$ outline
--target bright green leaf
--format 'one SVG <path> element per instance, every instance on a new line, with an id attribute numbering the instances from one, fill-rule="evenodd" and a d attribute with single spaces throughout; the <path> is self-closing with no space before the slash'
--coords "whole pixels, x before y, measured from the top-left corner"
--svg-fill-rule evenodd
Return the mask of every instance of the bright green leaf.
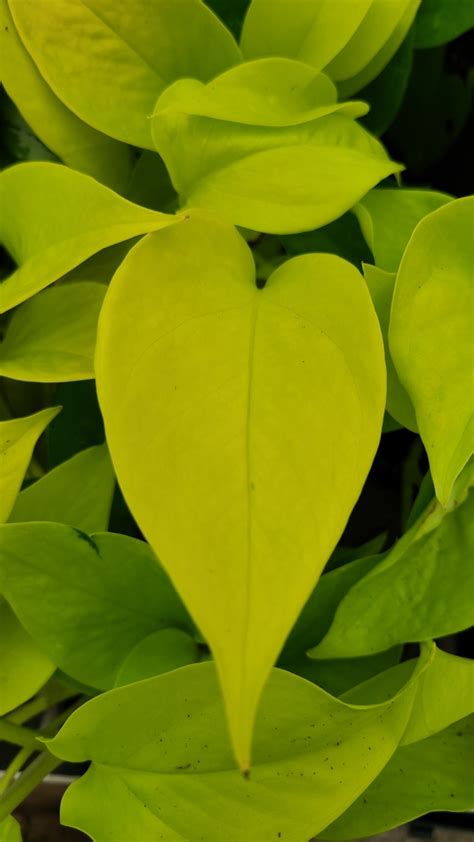
<path id="1" fill-rule="evenodd" d="M 406 188 L 386 189 L 376 188 L 368 193 L 353 209 L 356 215 L 367 243 L 373 254 L 377 267 L 387 272 L 397 271 L 405 249 L 414 230 L 423 217 L 451 201 L 451 197 L 446 194 L 433 191 Z"/>
<path id="2" fill-rule="evenodd" d="M 82 121 L 57 98 L 40 73 L 21 41 L 12 18 L 7 0 L 0 0 L 0 51 L 2 55 L 2 85 L 33 130 L 50 149 L 69 166 L 96 178 L 110 187 L 120 191 L 125 187 L 131 170 L 131 156 L 129 148 L 96 131 Z"/>
<path id="3" fill-rule="evenodd" d="M 153 134 L 157 148 L 165 161 L 175 188 L 181 197 L 182 204 L 188 207 L 207 207 L 235 224 L 259 231 L 282 234 L 311 229 L 327 224 L 349 209 L 375 184 L 403 168 L 388 159 L 383 147 L 357 123 L 344 114 L 333 114 L 304 124 L 278 128 L 246 125 L 181 113 L 169 108 L 153 117 Z M 188 154 L 192 145 L 193 155 Z"/>
<path id="4" fill-rule="evenodd" d="M 339 110 L 353 117 L 359 117 L 367 112 L 367 107 L 363 102 L 337 103 L 337 89 L 328 77 L 302 62 L 281 58 L 265 58 L 239 65 L 225 72 L 206 84 L 193 79 L 179 80 L 165 90 L 158 100 L 154 111 L 160 122 L 162 112 L 172 109 L 185 114 L 256 126 L 281 127 L 302 124 Z"/>
<path id="5" fill-rule="evenodd" d="M 52 419 L 59 413 L 61 407 L 53 407 L 23 418 L 17 418 L 0 422 L 0 524 L 8 519 L 32 456 L 33 450 L 38 439 Z"/>
<path id="6" fill-rule="evenodd" d="M 296 6 L 293 0 L 281 0 L 277 3 L 272 0 L 252 0 L 244 24 L 241 41 L 242 50 L 246 59 L 251 59 L 272 55 L 294 58 L 307 63 L 321 71 L 345 47 L 359 27 L 373 4 L 373 0 L 351 0 L 351 4 L 346 4 L 343 15 L 334 0 L 298 0 Z"/>
<path id="7" fill-rule="evenodd" d="M 16 819 L 11 815 L 6 817 L 3 821 L 0 821 L 0 842 L 22 842 L 22 836 L 20 826 Z"/>
<path id="8" fill-rule="evenodd" d="M 311 653 L 315 658 L 333 658 L 365 655 L 382 651 L 398 643 L 420 641 L 443 636 L 469 627 L 474 621 L 474 608 L 472 598 L 474 583 L 474 567 L 466 562 L 472 555 L 474 544 L 474 492 L 470 493 L 466 501 L 444 516 L 432 507 L 393 548 L 379 565 L 356 583 L 339 604 L 331 627 L 325 638 Z M 433 519 L 441 516 L 441 522 L 432 528 L 428 525 L 431 511 Z"/>
<path id="9" fill-rule="evenodd" d="M 34 382 L 61 382 L 94 378 L 93 361 L 98 317 L 106 290 L 104 284 L 83 282 L 56 285 L 32 297 L 15 310 L 7 329 L 4 339 L 0 344 L 0 374 L 13 379 Z"/>
<path id="10" fill-rule="evenodd" d="M 154 632 L 139 642 L 124 660 L 118 672 L 115 683 L 117 687 L 161 674 L 195 662 L 199 660 L 199 652 L 196 642 L 189 633 L 177 628 L 165 628 Z"/>
<path id="11" fill-rule="evenodd" d="M 174 223 L 176 218 L 134 205 L 87 176 L 57 164 L 32 162 L 11 167 L 0 173 L 0 241 L 19 266 L 0 286 L 0 312 L 4 312 L 47 286 L 96 252 L 108 246 Z"/>
<path id="12" fill-rule="evenodd" d="M 12 523 L 32 521 L 50 521 L 74 526 L 86 532 L 103 531 L 107 529 L 115 482 L 115 477 L 106 446 L 100 445 L 81 451 L 20 492 L 8 520 Z"/>
<path id="13" fill-rule="evenodd" d="M 129 254 L 110 285 L 100 320 L 96 360 L 98 391 L 112 457 L 123 493 L 135 519 L 163 562 L 214 653 L 223 687 L 236 751 L 242 765 L 247 767 L 255 708 L 266 676 L 301 608 L 338 539 L 359 494 L 379 441 L 385 395 L 385 374 L 381 336 L 365 283 L 353 266 L 332 255 L 305 255 L 287 262 L 271 275 L 263 291 L 255 286 L 255 269 L 249 248 L 233 228 L 196 213 L 183 224 L 139 243 Z M 143 412 L 143 395 L 153 388 L 153 400 Z"/>
<path id="14" fill-rule="evenodd" d="M 318 838 L 336 842 L 374 835 L 403 824 L 433 811 L 464 811 L 474 808 L 474 797 L 472 783 L 472 759 L 474 748 L 474 716 L 470 717 L 427 739 L 398 749 L 389 762 L 365 792 L 349 808 L 339 819 L 320 834 Z"/>
<path id="15" fill-rule="evenodd" d="M 229 32 L 211 11 L 200 0 L 155 0 L 134 0 L 133 5 L 118 3 L 112 0 L 37 0 L 34 4 L 9 0 L 10 10 L 22 40 L 46 81 L 61 100 L 83 120 L 103 132 L 133 145 L 152 148 L 149 119 L 157 98 L 164 88 L 178 78 L 191 77 L 206 81 L 241 60 L 240 51 Z"/>
<path id="16" fill-rule="evenodd" d="M 385 355 L 387 370 L 387 402 L 386 407 L 391 416 L 406 428 L 416 432 L 417 426 L 415 411 L 406 391 L 400 382 L 388 346 L 388 337 L 391 306 L 396 277 L 394 273 L 387 272 L 369 264 L 364 264 L 364 274 L 380 324 L 384 341 Z"/>
<path id="17" fill-rule="evenodd" d="M 61 524 L 45 523 L 4 524 L 1 528 L 2 562 L 0 569 L 0 587 L 25 627 L 61 669 L 86 685 L 103 689 L 113 687 L 123 662 L 135 646 L 155 631 L 169 627 L 191 629 L 187 613 L 149 547 L 144 542 L 114 533 L 98 533 L 91 538 L 85 533 Z"/>
<path id="18" fill-rule="evenodd" d="M 423 0 L 416 21 L 416 48 L 433 48 L 453 40 L 474 27 L 474 6 L 471 0 Z"/>
<path id="19" fill-rule="evenodd" d="M 87 831 L 98 842 L 125 836 L 131 842 L 161 837 L 166 842 L 200 839 L 204 842 L 273 842 L 277 839 L 309 839 L 337 817 L 377 775 L 393 753 L 409 717 L 417 676 L 395 699 L 380 706 L 355 708 L 336 700 L 317 687 L 286 672 L 274 670 L 264 692 L 256 726 L 253 769 L 247 780 L 235 770 L 213 663 L 195 665 L 107 693 L 85 705 L 71 717 L 48 747 L 61 758 L 76 761 L 90 759 L 94 762 L 84 777 L 68 789 L 62 805 L 62 821 Z"/>
<path id="20" fill-rule="evenodd" d="M 0 716 L 4 715 L 25 702 L 41 688 L 54 672 L 55 666 L 41 650 L 22 626 L 6 601 L 0 595 Z M 0 824 L 0 841 L 2 828 Z"/>
<path id="21" fill-rule="evenodd" d="M 474 240 L 472 236 L 474 225 L 474 197 L 452 201 L 425 217 L 416 228 L 405 252 L 398 272 L 392 304 L 389 338 L 391 355 L 400 379 L 414 405 L 419 431 L 427 451 L 437 496 L 443 506 L 448 506 L 454 483 L 473 451 L 474 433 L 473 410 L 473 325 Z"/>

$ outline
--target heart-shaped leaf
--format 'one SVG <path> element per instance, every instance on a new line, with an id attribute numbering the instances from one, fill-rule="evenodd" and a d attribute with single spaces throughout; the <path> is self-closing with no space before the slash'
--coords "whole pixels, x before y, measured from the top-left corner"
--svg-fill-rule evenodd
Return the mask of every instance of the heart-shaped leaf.
<path id="1" fill-rule="evenodd" d="M 427 216 L 418 224 L 405 251 L 398 273 L 392 303 L 389 337 L 391 355 L 401 381 L 415 408 L 418 428 L 429 457 L 431 471 L 438 499 L 444 506 L 448 506 L 455 481 L 473 452 L 474 432 L 472 379 L 473 293 L 474 240 L 472 236 L 474 221 L 474 198 L 469 197 L 450 202 Z"/>
<path id="2" fill-rule="evenodd" d="M 36 442 L 49 423 L 60 412 L 60 406 L 43 410 L 30 416 L 3 421 L 0 421 L 0 453 L 2 470 L 0 476 L 0 524 L 8 519 L 30 461 Z"/>
<path id="3" fill-rule="evenodd" d="M 223 686 L 236 753 L 243 767 L 248 766 L 252 725 L 261 688 L 285 638 L 340 535 L 369 469 L 379 439 L 385 395 L 385 374 L 380 330 L 364 281 L 353 266 L 332 255 L 306 255 L 287 262 L 271 275 L 264 290 L 257 289 L 250 249 L 232 227 L 196 212 L 170 235 L 149 237 L 130 252 L 110 285 L 100 320 L 96 360 L 98 392 L 115 469 L 131 511 L 160 558 L 213 650 Z M 144 394 L 154 395 L 146 410 L 141 409 Z"/>
<path id="4" fill-rule="evenodd" d="M 0 0 L 0 51 L 2 55 L 2 84 L 6 91 L 37 136 L 69 166 L 94 177 L 108 186 L 119 191 L 125 188 L 130 175 L 132 158 L 130 149 L 92 128 L 81 120 L 57 98 L 40 73 L 22 42 L 13 21 L 7 0 Z"/>
<path id="5" fill-rule="evenodd" d="M 9 601 L 26 629 L 61 669 L 83 684 L 102 689 L 113 687 L 124 662 L 135 647 L 153 633 L 165 628 L 176 628 L 192 633 L 192 626 L 186 611 L 149 547 L 141 541 L 114 533 L 98 533 L 91 538 L 85 533 L 61 524 L 45 523 L 21 523 L 1 526 L 2 562 L 0 568 L 0 589 Z M 199 656 L 195 648 L 193 661 Z"/>
<path id="6" fill-rule="evenodd" d="M 155 113 L 152 121 L 153 135 L 157 149 L 165 161 L 175 188 L 185 206 L 209 208 L 235 224 L 260 231 L 283 234 L 312 229 L 329 223 L 350 208 L 376 183 L 404 168 L 389 160 L 382 146 L 350 117 L 343 113 L 333 114 L 305 123 L 280 127 L 241 124 L 219 119 L 183 113 L 176 108 L 169 108 Z M 188 154 L 192 144 L 193 156 Z"/>
<path id="7" fill-rule="evenodd" d="M 98 445 L 82 451 L 52 470 L 19 493 L 8 521 L 13 523 L 37 521 L 49 521 L 61 523 L 76 527 L 87 532 L 103 531 L 107 529 L 115 484 L 115 477 L 106 446 Z"/>
<path id="8" fill-rule="evenodd" d="M 92 255 L 108 246 L 173 223 L 177 218 L 134 205 L 87 176 L 57 164 L 33 162 L 10 167 L 0 173 L 0 241 L 19 266 L 0 286 L 0 312 L 4 312 L 43 289 Z"/>
<path id="9" fill-rule="evenodd" d="M 198 0 L 152 0 L 134 0 L 133 6 L 106 0 L 40 0 L 33 4 L 9 0 L 10 10 L 22 40 L 46 81 L 61 100 L 83 120 L 103 132 L 133 145 L 152 148 L 149 120 L 156 99 L 164 88 L 176 79 L 186 77 L 208 80 L 241 60 L 240 52 L 230 33 L 206 5 Z"/>
<path id="10" fill-rule="evenodd" d="M 310 839 L 343 812 L 380 772 L 396 748 L 409 719 L 418 679 L 429 666 L 423 658 L 418 672 L 396 698 L 378 705 L 358 708 L 334 699 L 321 689 L 289 673 L 274 670 L 264 692 L 257 722 L 253 770 L 247 780 L 234 768 L 214 665 L 210 663 L 195 665 L 103 694 L 74 713 L 48 747 L 61 758 L 76 761 L 93 760 L 87 775 L 67 790 L 62 806 L 62 821 L 85 830 L 98 842 L 122 835 L 132 842 L 163 837 L 164 842 L 183 840 L 210 842 L 272 842 L 277 839 Z"/>
<path id="11" fill-rule="evenodd" d="M 13 379 L 34 382 L 61 382 L 90 379 L 94 377 L 93 361 L 98 317 L 106 290 L 104 284 L 83 282 L 60 285 L 50 288 L 24 302 L 14 313 L 8 325 L 4 339 L 0 344 L 0 374 Z"/>

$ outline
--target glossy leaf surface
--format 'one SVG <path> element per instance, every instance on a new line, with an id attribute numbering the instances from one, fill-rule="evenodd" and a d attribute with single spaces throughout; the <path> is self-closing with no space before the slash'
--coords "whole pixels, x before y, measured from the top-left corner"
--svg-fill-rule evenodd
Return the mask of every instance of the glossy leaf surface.
<path id="1" fill-rule="evenodd" d="M 395 749 L 409 717 L 417 678 L 395 699 L 376 707 L 354 708 L 331 697 L 315 686 L 286 672 L 273 670 L 262 700 L 256 730 L 254 766 L 247 780 L 234 767 L 214 665 L 199 664 L 114 691 L 91 701 L 72 716 L 49 747 L 58 756 L 72 760 L 92 759 L 93 763 L 86 775 L 69 789 L 62 804 L 62 820 L 86 830 L 98 842 L 104 842 L 111 835 L 126 834 L 130 842 L 162 836 L 166 842 L 181 840 L 219 842 L 224 838 L 239 842 L 271 842 L 275 839 L 309 839 L 343 811 L 380 771 Z"/>
<path id="2" fill-rule="evenodd" d="M 397 643 L 425 640 L 443 636 L 469 627 L 474 622 L 474 616 L 471 595 L 474 584 L 474 568 L 465 561 L 472 556 L 474 545 L 474 492 L 471 491 L 466 501 L 440 519 L 439 525 L 427 531 L 423 525 L 424 517 L 395 545 L 382 562 L 358 582 L 341 601 L 328 634 L 312 652 L 315 657 L 329 658 L 365 655 L 381 651 Z"/>
<path id="3" fill-rule="evenodd" d="M 122 664 L 134 647 L 155 631 L 170 627 L 192 630 L 188 615 L 150 549 L 144 542 L 113 533 L 98 533 L 91 538 L 85 533 L 60 524 L 46 523 L 5 524 L 1 529 L 2 563 L 0 570 L 0 586 L 25 627 L 61 669 L 84 684 L 101 689 L 113 687 Z"/>
<path id="4" fill-rule="evenodd" d="M 393 297 L 389 336 L 391 354 L 399 376 L 414 405 L 419 431 L 427 451 L 437 496 L 443 506 L 448 506 L 455 481 L 473 452 L 474 435 L 472 378 L 473 368 L 473 292 L 474 240 L 472 236 L 474 221 L 474 197 L 451 202 L 424 218 L 416 228 L 405 252 L 399 269 Z"/>
<path id="5" fill-rule="evenodd" d="M 61 382 L 90 379 L 94 377 L 93 361 L 98 317 L 106 290 L 104 284 L 83 282 L 53 286 L 34 296 L 15 310 L 3 340 L 0 344 L 0 374 L 13 379 L 34 382 Z"/>
<path id="6" fill-rule="evenodd" d="M 425 216 L 451 201 L 451 197 L 446 194 L 432 191 L 402 188 L 394 189 L 381 189 L 376 188 L 368 193 L 354 208 L 366 241 L 373 254 L 377 267 L 387 272 L 397 271 L 405 249 L 416 226 Z"/>
<path id="7" fill-rule="evenodd" d="M 33 415 L 22 418 L 17 418 L 0 422 L 0 524 L 8 519 L 30 461 L 36 442 L 49 423 L 60 411 L 59 406 L 43 410 Z"/>
<path id="8" fill-rule="evenodd" d="M 252 126 L 181 113 L 175 108 L 156 113 L 152 122 L 155 143 L 167 166 L 175 188 L 180 195 L 183 206 L 208 208 L 237 225 L 270 233 L 289 233 L 315 228 L 329 223 L 350 208 L 374 185 L 403 167 L 389 160 L 381 145 L 351 118 L 343 114 L 334 114 L 305 123 L 286 127 Z M 188 151 L 191 145 L 194 151 L 191 158 Z"/>
<path id="9" fill-rule="evenodd" d="M 7 602 L 0 596 L 0 716 L 9 712 L 26 701 L 39 690 L 50 677 L 55 669 L 54 665 L 25 630 Z"/>
<path id="10" fill-rule="evenodd" d="M 11 167 L 0 173 L 0 241 L 18 265 L 18 269 L 2 282 L 0 289 L 0 312 L 4 312 L 43 289 L 92 255 L 108 246 L 173 223 L 174 217 L 145 209 L 127 201 L 89 177 L 57 164 L 32 162 Z"/>
<path id="11" fill-rule="evenodd" d="M 285 638 L 344 527 L 369 468 L 380 434 L 385 389 L 382 344 L 377 321 L 363 280 L 351 265 L 331 255 L 306 255 L 285 263 L 270 277 L 264 290 L 257 290 L 251 252 L 233 228 L 196 213 L 171 233 L 148 238 L 131 251 L 110 285 L 100 320 L 96 362 L 97 384 L 111 454 L 124 495 L 136 520 L 165 566 L 213 650 L 222 682 L 236 751 L 244 766 L 248 764 L 252 724 L 261 688 Z M 143 394 L 154 384 L 154 397 L 146 412 L 139 411 Z"/>
<path id="12" fill-rule="evenodd" d="M 417 431 L 417 423 L 414 409 L 406 391 L 400 382 L 390 352 L 388 338 L 391 306 L 396 277 L 395 273 L 390 273 L 369 264 L 364 264 L 364 274 L 380 324 L 384 341 L 385 355 L 387 370 L 387 402 L 386 407 L 391 416 L 405 427 L 413 431 Z"/>
<path id="13" fill-rule="evenodd" d="M 231 35 L 210 10 L 199 0 L 137 0 L 132 5 L 124 5 L 113 0 L 41 0 L 33 4 L 9 0 L 11 12 L 21 37 L 43 76 L 56 94 L 66 105 L 86 122 L 103 132 L 133 145 L 152 148 L 149 120 L 155 101 L 164 88 L 178 78 L 189 77 L 206 80 L 240 61 L 240 52 Z"/>
<path id="14" fill-rule="evenodd" d="M 107 529 L 115 482 L 115 477 L 106 446 L 100 445 L 84 450 L 67 460 L 21 491 L 17 498 L 9 518 L 10 523 L 34 521 L 50 521 L 74 526 L 86 532 L 104 531 Z"/>
<path id="15" fill-rule="evenodd" d="M 2 55 L 1 75 L 3 87 L 33 130 L 52 151 L 69 166 L 94 177 L 113 189 L 120 190 L 125 187 L 131 170 L 131 153 L 127 147 L 98 132 L 82 121 L 57 98 L 40 73 L 18 35 L 9 9 L 8 0 L 0 0 L 0 51 Z"/>

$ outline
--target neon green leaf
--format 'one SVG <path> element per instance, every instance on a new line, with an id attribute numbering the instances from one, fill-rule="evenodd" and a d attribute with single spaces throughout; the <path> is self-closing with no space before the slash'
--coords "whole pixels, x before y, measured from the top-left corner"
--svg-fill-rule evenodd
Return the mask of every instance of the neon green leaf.
<path id="1" fill-rule="evenodd" d="M 306 255 L 287 262 L 271 275 L 264 290 L 257 290 L 251 251 L 233 228 L 196 212 L 172 234 L 147 238 L 130 252 L 110 285 L 99 324 L 96 364 L 98 391 L 112 457 L 124 495 L 138 523 L 165 566 L 213 650 L 221 678 L 236 751 L 244 768 L 248 764 L 252 725 L 261 688 L 283 642 L 340 535 L 372 461 L 380 433 L 385 393 L 382 340 L 366 286 L 355 268 L 333 255 Z M 152 389 L 154 397 L 146 412 L 141 410 L 143 395 Z"/>
<path id="2" fill-rule="evenodd" d="M 62 821 L 85 830 L 98 842 L 125 835 L 129 842 L 162 837 L 165 842 L 200 839 L 204 842 L 272 842 L 276 839 L 309 839 L 337 817 L 377 775 L 395 750 L 409 716 L 419 673 L 396 698 L 379 706 L 355 708 L 336 700 L 317 687 L 284 671 L 274 670 L 264 692 L 256 728 L 254 765 L 249 780 L 240 775 L 234 767 L 213 663 L 197 664 L 108 693 L 90 702 L 73 714 L 55 739 L 47 745 L 55 755 L 75 761 L 92 759 L 92 766 L 83 778 L 67 790 L 62 806 Z"/>
<path id="3" fill-rule="evenodd" d="M 30 461 L 36 442 L 49 423 L 60 412 L 60 407 L 53 407 L 41 411 L 30 416 L 8 420 L 0 422 L 0 524 L 8 519 Z"/>
<path id="4" fill-rule="evenodd" d="M 321 71 L 343 48 L 351 38 L 363 20 L 374 0 L 353 0 L 345 7 L 343 16 L 334 0 L 299 0 L 297 5 L 291 0 L 281 0 L 277 3 L 272 0 L 252 0 L 244 24 L 241 41 L 242 50 L 245 58 L 250 59 L 272 55 L 285 56 L 303 61 Z"/>
<path id="5" fill-rule="evenodd" d="M 55 666 L 50 660 L 38 647 L 31 637 L 24 629 L 6 601 L 0 596 L 0 716 L 4 715 L 26 701 L 39 690 L 54 672 Z M 0 824 L 0 838 L 2 829 Z"/>
<path id="6" fill-rule="evenodd" d="M 63 382 L 90 379 L 94 377 L 93 361 L 98 317 L 106 290 L 104 284 L 83 282 L 59 285 L 46 290 L 25 302 L 15 311 L 9 324 L 3 341 L 0 345 L 0 374 L 13 379 L 34 382 Z"/>
<path id="7" fill-rule="evenodd" d="M 454 483 L 473 451 L 474 436 L 472 379 L 474 326 L 473 322 L 474 242 L 472 235 L 474 220 L 474 197 L 452 201 L 425 217 L 415 229 L 399 268 L 392 304 L 389 338 L 392 357 L 400 379 L 414 406 L 419 430 L 427 451 L 437 496 L 443 506 L 448 506 Z"/>
<path id="8" fill-rule="evenodd" d="M 340 818 L 322 832 L 318 838 L 336 842 L 374 835 L 398 826 L 433 811 L 464 811 L 474 808 L 474 799 L 472 785 L 472 757 L 474 749 L 474 716 L 470 717 L 420 742 L 399 748 L 377 778 Z"/>
<path id="9" fill-rule="evenodd" d="M 326 636 L 311 653 L 316 658 L 352 657 L 380 652 L 398 643 L 420 641 L 443 636 L 469 627 L 474 621 L 474 608 L 471 596 L 474 585 L 474 569 L 465 560 L 471 557 L 474 544 L 474 491 L 464 503 L 445 515 L 432 506 L 412 528 L 393 548 L 379 565 L 356 583 L 339 604 L 332 624 Z M 428 525 L 430 516 L 435 519 L 441 516 L 441 522 L 432 528 Z"/>
<path id="10" fill-rule="evenodd" d="M 35 133 L 51 150 L 69 166 L 92 176 L 112 188 L 120 191 L 125 188 L 131 171 L 131 156 L 129 148 L 96 131 L 77 117 L 57 98 L 40 73 L 21 41 L 12 19 L 7 0 L 0 0 L 0 51 L 2 55 L 2 84 L 6 91 Z"/>
<path id="11" fill-rule="evenodd" d="M 153 117 L 153 134 L 157 149 L 165 161 L 175 188 L 187 207 L 207 207 L 235 224 L 256 230 L 272 233 L 288 233 L 315 228 L 332 221 L 351 207 L 372 187 L 382 179 L 403 168 L 388 159 L 382 145 L 345 114 L 334 114 L 302 124 L 278 128 L 246 125 L 206 117 L 183 114 L 176 109 L 166 109 Z M 192 144 L 193 156 L 188 154 Z"/>
<path id="12" fill-rule="evenodd" d="M 0 821 L 0 842 L 22 842 L 22 836 L 20 826 L 16 819 L 11 815 L 6 817 L 3 821 Z"/>
<path id="13" fill-rule="evenodd" d="M 0 312 L 4 312 L 43 289 L 95 253 L 111 245 L 176 222 L 176 218 L 134 205 L 87 176 L 57 164 L 32 162 L 11 167 L 0 173 L 0 241 L 19 266 L 0 286 Z"/>
<path id="14" fill-rule="evenodd" d="M 76 527 L 87 532 L 103 531 L 107 529 L 115 482 L 115 477 L 106 446 L 98 445 L 82 451 L 58 466 L 19 493 L 9 519 L 13 523 L 32 521 L 49 521 L 61 523 Z"/>
<path id="15" fill-rule="evenodd" d="M 373 254 L 377 267 L 388 272 L 397 272 L 403 253 L 416 226 L 425 216 L 450 201 L 451 197 L 446 194 L 432 191 L 402 188 L 394 189 L 376 189 L 368 193 L 353 209 L 356 215 L 367 243 Z"/>
<path id="16" fill-rule="evenodd" d="M 395 273 L 389 273 L 369 264 L 364 264 L 364 274 L 380 324 L 381 329 L 384 340 L 385 355 L 387 370 L 387 401 L 386 408 L 392 417 L 405 427 L 413 431 L 417 431 L 415 411 L 406 391 L 400 382 L 391 356 L 388 344 L 388 337 L 391 306 L 396 277 Z"/>
<path id="17" fill-rule="evenodd" d="M 96 129 L 133 145 L 152 148 L 149 119 L 157 98 L 164 88 L 178 78 L 191 77 L 206 81 L 241 60 L 240 52 L 232 36 L 214 14 L 200 0 L 155 0 L 151 6 L 149 0 L 135 0 L 132 6 L 109 0 L 40 0 L 32 4 L 9 0 L 10 9 L 21 38 L 43 76 L 58 97 L 76 114 Z"/>
<path id="18" fill-rule="evenodd" d="M 199 657 L 199 652 L 196 642 L 188 632 L 177 628 L 165 628 L 154 632 L 139 642 L 125 658 L 118 672 L 115 683 L 117 687 L 161 674 L 198 661 Z"/>
<path id="19" fill-rule="evenodd" d="M 2 564 L 0 571 L 0 587 L 24 626 L 56 664 L 73 678 L 89 686 L 104 689 L 114 686 L 123 663 L 135 647 L 152 633 L 169 627 L 192 631 L 192 626 L 186 611 L 149 547 L 143 542 L 123 535 L 99 532 L 91 538 L 85 533 L 61 524 L 47 523 L 4 524 L 1 528 Z"/>

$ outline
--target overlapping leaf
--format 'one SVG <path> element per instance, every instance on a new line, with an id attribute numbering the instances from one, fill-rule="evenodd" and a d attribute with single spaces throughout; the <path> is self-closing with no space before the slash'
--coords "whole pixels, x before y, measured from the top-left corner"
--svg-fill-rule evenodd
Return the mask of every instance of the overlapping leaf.
<path id="1" fill-rule="evenodd" d="M 120 671 L 124 669 L 126 678 L 134 670 L 143 669 L 143 658 L 140 652 L 131 658 L 132 650 L 158 631 L 169 628 L 192 632 L 192 626 L 187 613 L 149 547 L 141 541 L 114 533 L 98 533 L 91 538 L 85 533 L 61 524 L 45 523 L 6 524 L 1 528 L 2 562 L 0 566 L 0 588 L 13 607 L 24 626 L 61 669 L 84 684 L 101 689 L 113 687 Z M 158 650 L 154 664 L 159 664 L 160 648 L 164 649 L 168 639 L 154 639 Z M 187 651 L 197 660 L 198 656 L 196 647 L 189 646 Z M 168 665 L 174 660 L 164 653 L 160 660 Z M 177 666 L 182 664 L 182 650 L 178 650 Z"/>
<path id="2" fill-rule="evenodd" d="M 26 701 L 39 690 L 50 677 L 55 670 L 55 666 L 39 647 L 22 626 L 7 602 L 0 596 L 0 716 L 9 712 Z"/>
<path id="3" fill-rule="evenodd" d="M 175 217 L 142 208 L 127 201 L 89 177 L 57 164 L 32 162 L 11 167 L 0 173 L 0 241 L 19 266 L 0 286 L 0 312 L 4 312 L 43 289 L 92 255 L 108 246 L 174 223 Z"/>
<path id="4" fill-rule="evenodd" d="M 379 652 L 397 643 L 425 640 L 449 634 L 469 627 L 474 622 L 474 615 L 471 595 L 474 584 L 474 566 L 466 561 L 472 557 L 474 545 L 474 494 L 471 490 L 466 501 L 444 516 L 432 506 L 394 547 L 381 563 L 356 583 L 339 604 L 331 627 L 322 641 L 311 653 L 317 658 L 351 657 Z M 435 519 L 441 518 L 440 523 L 432 528 L 428 527 L 430 514 Z"/>
<path id="5" fill-rule="evenodd" d="M 65 284 L 49 288 L 25 302 L 14 312 L 3 340 L 0 344 L 0 374 L 13 379 L 34 382 L 61 382 L 90 379 L 94 377 L 93 361 L 98 317 L 106 290 L 104 284 L 83 282 Z"/>
<path id="6" fill-rule="evenodd" d="M 108 0 L 40 0 L 32 4 L 16 0 L 8 0 L 11 13 L 24 44 L 47 82 L 67 107 L 96 129 L 133 145 L 152 148 L 149 119 L 158 96 L 165 87 L 178 78 L 189 77 L 206 81 L 241 60 L 239 49 L 231 35 L 212 12 L 199 0 L 153 0 L 136 0 L 130 5 Z"/>
<path id="7" fill-rule="evenodd" d="M 33 415 L 21 418 L 17 418 L 0 422 L 0 524 L 8 519 L 30 461 L 36 442 L 49 423 L 60 412 L 60 406 L 43 410 Z"/>
<path id="8" fill-rule="evenodd" d="M 98 445 L 82 451 L 58 466 L 19 493 L 8 521 L 15 523 L 34 521 L 50 521 L 74 526 L 88 533 L 107 530 L 115 482 L 115 477 L 106 446 Z"/>
<path id="9" fill-rule="evenodd" d="M 270 277 L 264 290 L 257 290 L 251 252 L 233 228 L 196 212 L 168 236 L 149 237 L 131 251 L 109 287 L 100 321 L 96 361 L 97 384 L 113 461 L 126 499 L 136 520 L 161 559 L 213 650 L 222 682 L 236 750 L 243 767 L 248 765 L 253 718 L 261 688 L 287 634 L 342 531 L 369 468 L 380 434 L 385 389 L 382 345 L 378 325 L 363 279 L 351 265 L 331 255 L 306 255 L 284 264 Z M 155 396 L 144 413 L 139 407 L 152 386 Z"/>
<path id="10" fill-rule="evenodd" d="M 373 254 L 377 267 L 387 272 L 397 272 L 403 253 L 416 226 L 425 216 L 452 200 L 447 194 L 431 191 L 406 188 L 390 189 L 374 188 L 355 206 L 354 210 L 367 243 Z"/>
<path id="11" fill-rule="evenodd" d="M 110 187 L 119 191 L 125 188 L 131 169 L 131 153 L 129 148 L 96 131 L 81 120 L 57 98 L 38 70 L 16 31 L 7 0 L 0 0 L 0 50 L 2 57 L 1 77 L 3 86 L 35 133 L 67 165 L 93 176 Z"/>
<path id="12" fill-rule="evenodd" d="M 389 337 L 391 355 L 400 379 L 414 406 L 419 430 L 428 454 L 437 497 L 444 506 L 448 506 L 455 481 L 473 452 L 474 435 L 472 375 L 473 371 L 473 324 L 474 242 L 472 235 L 474 220 L 474 197 L 452 201 L 425 217 L 416 228 L 406 249 L 398 272 L 392 304 Z"/>

